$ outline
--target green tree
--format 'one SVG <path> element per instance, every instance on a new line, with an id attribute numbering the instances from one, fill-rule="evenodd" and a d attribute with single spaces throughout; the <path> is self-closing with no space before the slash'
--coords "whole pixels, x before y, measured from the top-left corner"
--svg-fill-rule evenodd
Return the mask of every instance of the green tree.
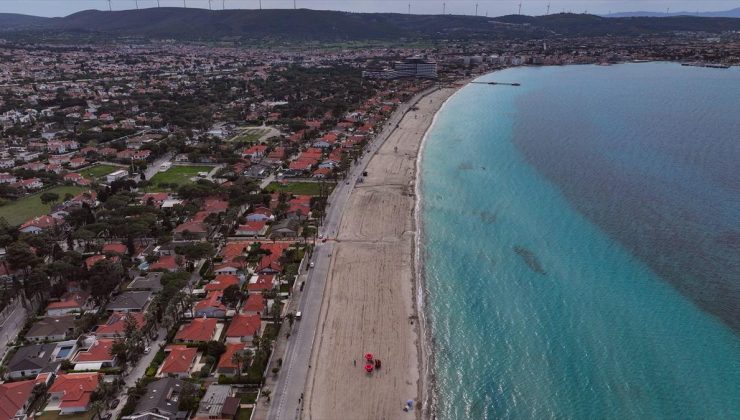
<path id="1" fill-rule="evenodd" d="M 53 203 L 59 200 L 60 197 L 59 194 L 50 192 L 45 192 L 40 195 L 40 199 L 43 204 L 48 204 Z"/>

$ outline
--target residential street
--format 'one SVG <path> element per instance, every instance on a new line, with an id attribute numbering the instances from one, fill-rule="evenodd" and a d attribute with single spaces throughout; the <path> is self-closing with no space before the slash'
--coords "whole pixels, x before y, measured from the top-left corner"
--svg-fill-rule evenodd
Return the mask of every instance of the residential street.
<path id="1" fill-rule="evenodd" d="M 14 341 L 23 327 L 26 321 L 27 313 L 26 309 L 21 305 L 20 300 L 16 299 L 13 304 L 15 307 L 5 318 L 0 325 L 0 360 L 5 357 L 6 352 L 8 348 L 8 343 Z"/>
<path id="2" fill-rule="evenodd" d="M 156 340 L 154 340 L 148 345 L 151 349 L 149 353 L 144 355 L 133 368 L 131 368 L 125 376 L 124 380 L 125 384 L 119 393 L 120 402 L 114 410 L 110 411 L 111 415 L 111 419 L 117 419 L 120 415 L 122 409 L 126 402 L 128 389 L 134 386 L 139 378 L 144 377 L 146 370 L 153 360 L 161 345 L 164 345 L 167 333 L 166 329 L 160 328 Z"/>

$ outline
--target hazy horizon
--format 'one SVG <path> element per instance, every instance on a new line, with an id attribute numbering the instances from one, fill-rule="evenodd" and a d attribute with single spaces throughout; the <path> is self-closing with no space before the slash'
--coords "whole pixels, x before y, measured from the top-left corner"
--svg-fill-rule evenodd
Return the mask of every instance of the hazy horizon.
<path id="1" fill-rule="evenodd" d="M 740 7 L 740 0 L 562 0 L 374 0 L 295 0 L 296 7 L 309 9 L 377 13 L 389 12 L 400 13 L 408 13 L 410 4 L 412 14 L 442 14 L 443 7 L 447 14 L 466 15 L 474 15 L 478 3 L 478 15 L 498 16 L 517 13 L 521 2 L 521 13 L 529 15 L 541 15 L 546 13 L 549 4 L 551 13 L 564 12 L 602 14 L 639 11 L 658 12 L 699 12 L 722 11 Z M 108 0 L 25 0 L 21 2 L 14 0 L 0 0 L 0 13 L 18 13 L 38 16 L 53 17 L 64 16 L 88 9 L 108 10 L 109 4 Z M 138 8 L 165 7 L 181 7 L 209 9 L 209 0 L 138 0 Z M 259 9 L 260 0 L 211 0 L 211 6 L 214 10 L 227 9 Z M 294 0 L 261 0 L 263 9 L 291 9 L 294 5 Z M 136 9 L 137 0 L 110 0 L 112 10 Z"/>

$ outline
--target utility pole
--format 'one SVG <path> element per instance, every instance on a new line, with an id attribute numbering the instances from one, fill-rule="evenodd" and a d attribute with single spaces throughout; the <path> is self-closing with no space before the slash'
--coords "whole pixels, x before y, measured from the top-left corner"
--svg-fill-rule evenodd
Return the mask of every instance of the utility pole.
<path id="1" fill-rule="evenodd" d="M 187 0 L 183 0 L 184 9 L 185 8 L 187 8 L 186 1 Z"/>
<path id="2" fill-rule="evenodd" d="M 212 0 L 208 0 L 209 10 L 212 10 Z"/>
<path id="3" fill-rule="evenodd" d="M 408 3 L 408 13 L 410 16 L 411 12 L 411 3 Z"/>
<path id="4" fill-rule="evenodd" d="M 136 8 L 138 11 L 139 7 L 138 0 L 135 0 Z"/>
<path id="5" fill-rule="evenodd" d="M 222 10 L 225 10 L 225 0 L 222 0 Z"/>
<path id="6" fill-rule="evenodd" d="M 294 6 L 294 10 L 296 10 L 297 9 L 296 0 L 293 0 Z"/>
<path id="7" fill-rule="evenodd" d="M 262 10 L 262 2 L 263 1 L 259 0 L 259 9 Z"/>
<path id="8" fill-rule="evenodd" d="M 475 5 L 475 15 L 477 18 L 478 14 L 478 6 L 479 6 L 477 2 Z"/>
<path id="9" fill-rule="evenodd" d="M 547 7 L 546 15 L 549 15 L 550 6 L 550 2 L 549 4 L 548 2 Z"/>
<path id="10" fill-rule="evenodd" d="M 108 0 L 109 7 L 109 11 L 112 11 L 111 0 Z"/>
<path id="11" fill-rule="evenodd" d="M 442 15 L 445 15 L 446 13 L 446 3 L 443 2 L 443 11 Z"/>
<path id="12" fill-rule="evenodd" d="M 157 0 L 157 7 L 160 8 L 160 0 Z"/>
<path id="13" fill-rule="evenodd" d="M 522 3 L 520 2 L 518 6 L 518 14 L 521 15 L 521 11 Z"/>

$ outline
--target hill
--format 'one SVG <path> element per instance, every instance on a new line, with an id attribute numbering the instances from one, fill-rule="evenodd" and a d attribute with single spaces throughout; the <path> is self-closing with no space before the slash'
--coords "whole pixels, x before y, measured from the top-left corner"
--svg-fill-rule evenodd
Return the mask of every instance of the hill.
<path id="1" fill-rule="evenodd" d="M 556 14 L 538 17 L 515 15 L 494 18 L 446 15 L 424 15 L 351 13 L 332 11 L 274 9 L 270 10 L 215 10 L 172 8 L 153 8 L 110 12 L 89 10 L 59 18 L 42 18 L 30 16 L 0 14 L 0 23 L 8 22 L 7 26 L 0 24 L 0 34 L 51 35 L 72 34 L 102 37 L 137 36 L 147 38 L 171 38 L 185 40 L 244 39 L 313 40 L 318 41 L 357 40 L 443 39 L 527 38 L 557 36 L 586 36 L 656 34 L 674 31 L 702 31 L 716 33 L 729 30 L 740 30 L 740 19 L 693 17 L 684 16 L 669 18 L 611 18 L 582 14 Z"/>
<path id="2" fill-rule="evenodd" d="M 5 30 L 14 30 L 35 27 L 49 20 L 47 18 L 39 17 L 19 14 L 5 13 L 0 13 L 0 31 Z"/>

